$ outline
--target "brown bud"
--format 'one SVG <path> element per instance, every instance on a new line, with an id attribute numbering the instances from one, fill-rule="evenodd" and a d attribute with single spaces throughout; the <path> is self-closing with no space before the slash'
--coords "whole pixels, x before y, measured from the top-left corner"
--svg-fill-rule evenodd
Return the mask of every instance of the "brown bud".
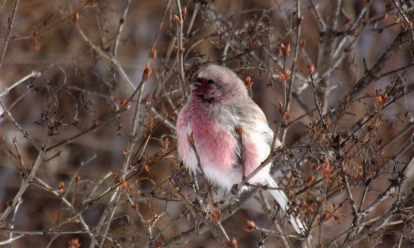
<path id="1" fill-rule="evenodd" d="M 256 229 L 256 226 L 254 222 L 253 221 L 247 220 L 247 227 L 244 229 L 249 232 L 250 232 Z"/>
<path id="2" fill-rule="evenodd" d="M 191 147 L 195 146 L 194 145 L 194 143 L 193 132 L 189 135 L 187 135 L 187 140 Z"/>
<path id="3" fill-rule="evenodd" d="M 245 82 L 245 85 L 247 89 L 250 89 L 252 87 L 253 83 L 251 80 L 251 77 L 249 76 L 247 76 L 244 82 Z"/>
<path id="4" fill-rule="evenodd" d="M 79 238 L 72 238 L 68 241 L 69 247 L 74 248 L 80 248 L 82 244 L 79 242 Z"/>
<path id="5" fill-rule="evenodd" d="M 73 22 L 76 23 L 78 22 L 80 16 L 79 12 L 76 12 L 73 16 Z"/>
<path id="6" fill-rule="evenodd" d="M 285 54 L 285 47 L 283 43 L 281 43 L 279 47 L 280 50 L 282 54 Z"/>
<path id="7" fill-rule="evenodd" d="M 122 189 L 127 189 L 128 188 L 128 184 L 124 178 L 122 178 L 120 184 L 120 185 Z"/>
<path id="8" fill-rule="evenodd" d="M 187 9 L 185 6 L 182 11 L 182 18 L 185 19 L 187 15 Z"/>
<path id="9" fill-rule="evenodd" d="M 172 19 L 174 19 L 172 20 L 178 24 L 181 22 L 179 16 L 177 15 L 173 15 Z"/>
<path id="10" fill-rule="evenodd" d="M 285 84 L 286 80 L 286 78 L 284 74 L 283 73 L 279 73 L 279 77 L 282 84 L 283 86 Z"/>
<path id="11" fill-rule="evenodd" d="M 339 215 L 333 215 L 334 219 L 339 223 L 337 224 L 341 224 L 340 217 Z"/>
<path id="12" fill-rule="evenodd" d="M 237 247 L 237 239 L 234 237 L 233 236 L 231 242 L 233 247 Z"/>
<path id="13" fill-rule="evenodd" d="M 123 108 L 125 107 L 126 103 L 126 99 L 123 99 L 121 102 L 120 107 Z"/>
<path id="14" fill-rule="evenodd" d="M 243 131 L 243 130 L 242 126 L 237 126 L 235 127 L 235 131 L 238 135 L 242 135 Z"/>
<path id="15" fill-rule="evenodd" d="M 307 178 L 305 182 L 306 185 L 308 186 L 314 182 L 315 178 L 315 176 L 311 176 Z"/>
<path id="16" fill-rule="evenodd" d="M 377 101 L 380 106 L 384 105 L 388 99 L 387 93 L 385 93 L 377 97 L 376 98 Z"/>
<path id="17" fill-rule="evenodd" d="M 329 181 L 332 173 L 332 169 L 330 164 L 331 163 L 327 162 L 323 165 L 322 172 L 322 174 L 324 181 Z"/>
<path id="18" fill-rule="evenodd" d="M 285 49 L 284 54 L 285 57 L 288 57 L 290 53 L 291 49 L 291 45 L 289 44 L 288 44 Z"/>
<path id="19" fill-rule="evenodd" d="M 162 100 L 160 99 L 158 99 L 157 102 L 157 107 L 160 109 L 164 109 L 164 104 Z"/>
<path id="20" fill-rule="evenodd" d="M 291 74 L 289 69 L 286 68 L 284 74 L 286 78 L 286 79 L 290 77 Z"/>
<path id="21" fill-rule="evenodd" d="M 60 182 L 59 185 L 59 194 L 63 194 L 64 192 L 64 186 L 65 186 L 64 182 Z"/>
<path id="22" fill-rule="evenodd" d="M 213 209 L 215 210 L 211 212 L 210 215 L 214 223 L 218 224 L 220 221 L 221 217 L 221 213 L 219 209 Z"/>
<path id="23" fill-rule="evenodd" d="M 332 216 L 332 213 L 331 213 L 327 211 L 325 211 L 323 215 L 323 220 L 326 220 Z"/>
<path id="24" fill-rule="evenodd" d="M 314 65 L 311 63 L 310 62 L 307 66 L 307 70 L 309 74 L 313 74 L 315 70 Z"/>
<path id="25" fill-rule="evenodd" d="M 283 105 L 279 100 L 278 105 L 279 114 L 280 113 L 282 113 L 283 109 Z"/>
<path id="26" fill-rule="evenodd" d="M 157 50 L 154 49 L 151 54 L 151 57 L 155 60 L 157 57 Z"/>
<path id="27" fill-rule="evenodd" d="M 152 73 L 152 71 L 150 67 L 146 67 L 143 72 L 142 81 L 146 81 L 150 76 Z"/>

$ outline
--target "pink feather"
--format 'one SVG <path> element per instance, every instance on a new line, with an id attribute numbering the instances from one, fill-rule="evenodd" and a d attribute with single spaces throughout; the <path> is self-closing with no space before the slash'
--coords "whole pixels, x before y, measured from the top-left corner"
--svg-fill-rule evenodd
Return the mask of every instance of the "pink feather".
<path id="1" fill-rule="evenodd" d="M 197 80 L 192 83 L 192 91 L 187 102 L 179 114 L 177 122 L 178 151 L 186 167 L 194 174 L 198 170 L 196 157 L 193 150 L 188 141 L 188 135 L 193 134 L 194 144 L 200 159 L 201 165 L 207 179 L 211 182 L 227 190 L 231 189 L 233 185 L 241 182 L 243 173 L 241 162 L 241 152 L 240 137 L 234 129 L 238 126 L 242 127 L 243 148 L 245 175 L 249 174 L 265 160 L 270 153 L 270 145 L 273 139 L 273 132 L 269 127 L 265 116 L 261 109 L 252 101 L 242 80 L 232 71 L 224 67 L 216 65 L 209 65 L 199 73 Z M 276 181 L 269 175 L 271 163 L 269 163 L 248 182 L 253 183 L 269 184 L 270 187 L 277 187 Z M 269 190 L 272 195 L 284 211 L 288 210 L 290 202 L 285 193 L 279 190 Z M 289 216 L 294 229 L 302 235 L 306 229 L 301 220 L 296 216 Z M 277 147 L 281 142 L 277 141 Z"/>

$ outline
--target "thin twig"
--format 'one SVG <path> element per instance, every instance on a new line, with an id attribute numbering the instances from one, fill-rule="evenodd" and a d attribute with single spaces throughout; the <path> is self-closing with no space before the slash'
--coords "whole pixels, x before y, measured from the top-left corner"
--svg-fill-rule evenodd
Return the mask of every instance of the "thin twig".
<path id="1" fill-rule="evenodd" d="M 118 45 L 120 38 L 122 30 L 127 19 L 126 17 L 128 13 L 131 2 L 131 0 L 128 0 L 128 1 L 124 9 L 122 18 L 120 20 L 120 25 L 119 23 L 117 34 L 115 40 L 114 46 L 113 57 L 117 58 L 117 53 Z"/>
<path id="2" fill-rule="evenodd" d="M 5 36 L 4 40 L 0 55 L 0 68 L 2 64 L 2 63 L 4 59 L 9 40 L 10 41 L 11 38 L 11 32 L 13 28 L 13 23 L 16 15 L 18 3 L 19 3 L 19 0 L 14 0 L 14 2 L 12 14 L 8 19 L 7 29 L 6 34 L 6 38 Z"/>
<path id="3" fill-rule="evenodd" d="M 10 86 L 5 88 L 5 89 L 1 94 L 0 92 L 0 97 L 1 97 L 9 93 L 10 91 L 11 90 L 25 81 L 30 78 L 37 78 L 41 76 L 41 73 L 36 71 L 32 71 L 32 72 L 28 74 L 14 83 Z"/>

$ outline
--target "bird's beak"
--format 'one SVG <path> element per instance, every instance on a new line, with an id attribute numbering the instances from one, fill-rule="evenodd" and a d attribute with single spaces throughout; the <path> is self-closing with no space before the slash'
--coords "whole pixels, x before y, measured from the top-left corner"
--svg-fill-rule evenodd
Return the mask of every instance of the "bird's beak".
<path id="1" fill-rule="evenodd" d="M 189 86 L 191 90 L 198 89 L 201 84 L 198 80 L 197 82 L 197 79 L 195 79 L 191 81 L 189 85 Z"/>

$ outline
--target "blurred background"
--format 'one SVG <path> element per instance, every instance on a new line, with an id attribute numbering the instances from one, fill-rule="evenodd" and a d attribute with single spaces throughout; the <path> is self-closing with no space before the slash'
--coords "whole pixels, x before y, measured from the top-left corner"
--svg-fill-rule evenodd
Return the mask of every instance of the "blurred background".
<path id="1" fill-rule="evenodd" d="M 250 89 L 251 96 L 264 111 L 273 130 L 277 130 L 287 149 L 306 150 L 309 157 L 300 164 L 298 184 L 308 186 L 307 193 L 300 193 L 298 199 L 312 228 L 311 246 L 339 246 L 345 241 L 356 240 L 350 246 L 407 247 L 412 246 L 411 202 L 403 197 L 410 192 L 412 183 L 413 125 L 413 65 L 412 2 L 395 0 L 299 1 L 219 1 L 201 0 L 59 1 L 2 0 L 0 4 L 0 98 L 1 102 L 0 135 L 2 147 L 0 151 L 0 244 L 5 247 L 133 247 L 177 245 L 181 247 L 221 247 L 210 232 L 195 233 L 183 243 L 174 243 L 182 233 L 197 227 L 200 222 L 171 183 L 186 192 L 185 183 L 178 183 L 179 179 L 190 181 L 176 154 L 175 119 L 188 93 L 187 81 L 195 76 L 199 68 L 207 64 L 222 64 L 234 70 L 244 82 L 248 76 L 253 84 Z M 246 202 L 238 212 L 223 221 L 224 229 L 241 247 L 285 247 L 282 236 L 272 225 L 264 206 L 264 191 Z M 355 215 L 339 169 L 344 162 L 356 205 L 363 210 L 372 205 L 362 222 L 364 227 L 372 225 L 397 202 L 405 202 L 399 213 L 394 209 L 388 219 L 368 235 L 359 230 L 360 239 L 349 237 Z M 347 159 L 328 158 L 313 151 L 336 149 Z M 329 116 L 328 129 L 321 128 L 320 114 Z M 252 220 L 260 229 L 246 232 L 247 220 Z M 334 146 L 328 135 L 343 140 L 342 147 Z M 321 102 L 321 113 L 314 108 L 316 94 Z M 401 179 L 390 191 L 389 184 Z M 382 204 L 375 202 L 385 193 Z M 271 202 L 270 210 L 278 208 Z"/>

